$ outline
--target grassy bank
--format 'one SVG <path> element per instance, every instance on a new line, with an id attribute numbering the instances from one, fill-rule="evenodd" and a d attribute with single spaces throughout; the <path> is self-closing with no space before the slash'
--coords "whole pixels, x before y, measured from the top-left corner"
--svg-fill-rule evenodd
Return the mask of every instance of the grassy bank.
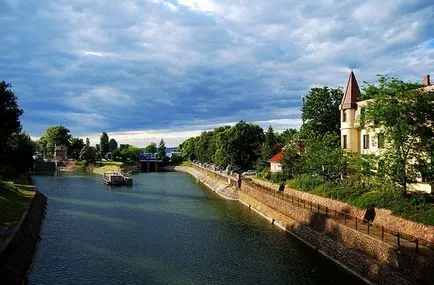
<path id="1" fill-rule="evenodd" d="M 112 172 L 117 172 L 121 171 L 126 172 L 131 172 L 134 168 L 136 164 L 135 162 L 128 163 L 126 162 L 121 162 L 111 161 L 92 164 L 87 164 L 83 162 L 77 161 L 74 162 L 74 167 L 79 168 L 80 168 L 84 171 L 88 172 L 92 172 L 101 175 L 105 173 Z"/>
<path id="2" fill-rule="evenodd" d="M 428 225 L 434 225 L 434 204 L 428 201 L 428 195 L 418 194 L 406 198 L 402 188 L 393 183 L 378 179 L 372 179 L 364 181 L 341 180 L 335 181 L 327 181 L 320 177 L 314 177 L 307 175 L 300 175 L 286 182 L 289 187 L 298 190 L 348 203 L 361 209 L 365 209 L 371 206 L 391 210 L 393 214 L 410 220 Z"/>
<path id="3" fill-rule="evenodd" d="M 3 229 L 6 228 L 11 229 L 18 224 L 24 212 L 29 205 L 31 201 L 35 194 L 35 192 L 31 190 L 31 186 L 19 185 L 9 182 L 0 181 L 0 243 L 4 237 L 3 234 Z"/>

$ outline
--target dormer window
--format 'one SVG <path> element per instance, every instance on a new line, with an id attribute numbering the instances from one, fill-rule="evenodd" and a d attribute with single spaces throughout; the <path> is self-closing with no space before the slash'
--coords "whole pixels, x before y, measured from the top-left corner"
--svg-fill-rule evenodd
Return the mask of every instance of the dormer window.
<path id="1" fill-rule="evenodd" d="M 347 120 L 346 114 L 346 110 L 343 110 L 342 115 L 342 122 L 346 122 Z"/>

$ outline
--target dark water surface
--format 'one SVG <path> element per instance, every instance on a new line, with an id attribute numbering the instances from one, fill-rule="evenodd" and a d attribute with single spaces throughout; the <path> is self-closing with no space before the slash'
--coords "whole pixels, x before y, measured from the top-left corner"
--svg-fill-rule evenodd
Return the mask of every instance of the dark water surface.
<path id="1" fill-rule="evenodd" d="M 237 201 L 227 201 L 202 188 L 189 176 L 183 173 L 142 173 L 134 176 L 134 187 L 109 188 L 102 183 L 99 176 L 69 174 L 52 177 L 34 177 L 34 183 L 48 198 L 48 209 L 36 258 L 30 277 L 30 284 L 243 284 L 362 284 L 359 280 L 309 248 L 281 231 Z"/>

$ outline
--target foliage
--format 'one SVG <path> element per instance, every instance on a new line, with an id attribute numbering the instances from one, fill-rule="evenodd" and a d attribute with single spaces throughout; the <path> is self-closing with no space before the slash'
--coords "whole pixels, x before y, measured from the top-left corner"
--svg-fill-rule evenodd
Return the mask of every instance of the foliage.
<path id="1" fill-rule="evenodd" d="M 320 176 L 315 176 L 308 174 L 302 174 L 297 176 L 293 179 L 288 182 L 288 185 L 292 188 L 304 191 L 309 191 L 322 184 L 325 182 L 324 178 Z"/>
<path id="2" fill-rule="evenodd" d="M 85 145 L 80 152 L 79 159 L 86 162 L 86 164 L 95 162 L 97 158 L 97 150 L 96 148 L 91 146 Z"/>
<path id="3" fill-rule="evenodd" d="M 302 119 L 303 121 L 302 132 L 313 133 L 319 137 L 328 133 L 333 133 L 340 136 L 340 124 L 339 105 L 343 97 L 343 92 L 341 88 L 334 88 L 324 87 L 322 88 L 312 88 L 306 97 L 302 109 Z"/>
<path id="4" fill-rule="evenodd" d="M 153 154 L 157 152 L 157 148 L 156 143 L 153 142 L 151 143 L 145 147 L 145 153 L 148 153 Z"/>
<path id="5" fill-rule="evenodd" d="M 278 172 L 276 173 L 271 173 L 270 180 L 271 182 L 280 184 L 286 181 L 285 177 L 282 172 Z"/>
<path id="6" fill-rule="evenodd" d="M 260 157 L 258 160 L 256 168 L 259 171 L 261 171 L 269 165 L 268 161 L 271 157 L 277 153 L 278 148 L 276 148 L 277 142 L 277 138 L 275 133 L 272 127 L 270 125 L 267 131 L 264 136 L 264 141 L 260 146 Z"/>
<path id="7" fill-rule="evenodd" d="M 70 139 L 71 137 L 69 129 L 68 129 L 63 126 L 57 125 L 59 126 L 53 126 L 48 128 L 44 134 L 37 143 L 38 145 L 38 150 L 42 155 L 44 157 L 53 157 L 55 145 L 64 145 L 68 147 L 70 146 Z"/>
<path id="8" fill-rule="evenodd" d="M 14 168 L 21 173 L 27 173 L 33 164 L 33 156 L 35 152 L 36 146 L 35 144 L 27 134 L 23 133 L 19 133 L 11 136 L 6 147 L 6 153 L 4 159 L 4 163 Z"/>
<path id="9" fill-rule="evenodd" d="M 119 148 L 119 155 L 123 162 L 124 161 L 133 160 L 137 160 L 142 153 L 141 149 L 137 147 L 127 144 L 121 144 Z"/>
<path id="10" fill-rule="evenodd" d="M 70 140 L 70 145 L 68 149 L 69 154 L 72 158 L 76 160 L 79 159 L 80 153 L 83 148 L 85 145 L 83 139 L 76 137 L 72 137 Z"/>
<path id="11" fill-rule="evenodd" d="M 19 118 L 23 112 L 19 107 L 17 103 L 17 99 L 15 95 L 11 90 L 11 85 L 4 81 L 0 81 L 0 163 L 2 162 L 6 151 L 7 144 L 12 135 L 17 134 L 21 131 L 21 124 Z"/>
<path id="12" fill-rule="evenodd" d="M 102 157 L 105 157 L 108 152 L 110 151 L 109 138 L 106 132 L 103 132 L 100 138 L 100 142 L 99 146 L 100 152 Z"/>
<path id="13" fill-rule="evenodd" d="M 171 163 L 177 165 L 181 164 L 183 161 L 183 160 L 182 156 L 174 153 L 171 156 Z"/>
<path id="14" fill-rule="evenodd" d="M 285 147 L 284 156 L 281 162 L 282 166 L 282 171 L 286 178 L 290 179 L 303 171 L 303 162 L 302 151 L 300 147 L 301 141 L 293 141 L 288 143 Z"/>
<path id="15" fill-rule="evenodd" d="M 118 148 L 118 144 L 116 140 L 112 138 L 112 139 L 109 140 L 109 149 L 111 153 L 115 152 Z"/>
<path id="16" fill-rule="evenodd" d="M 415 170 L 410 162 L 415 160 L 418 161 L 426 161 L 430 158 L 434 158 L 434 145 L 433 143 L 434 131 L 432 127 L 434 124 L 433 112 L 434 106 L 434 92 L 424 92 L 420 89 L 421 85 L 414 83 L 404 82 L 400 80 L 380 75 L 378 85 L 369 84 L 364 89 L 364 97 L 371 99 L 364 111 L 361 120 L 363 126 L 374 129 L 380 128 L 386 141 L 384 154 L 382 158 L 390 171 L 389 175 L 406 188 L 408 181 L 414 179 Z M 433 181 L 433 177 L 432 168 L 425 168 L 427 180 Z"/>
<path id="17" fill-rule="evenodd" d="M 163 160 L 166 156 L 166 148 L 165 143 L 163 139 L 161 139 L 161 140 L 158 147 L 157 156 L 158 159 Z"/>

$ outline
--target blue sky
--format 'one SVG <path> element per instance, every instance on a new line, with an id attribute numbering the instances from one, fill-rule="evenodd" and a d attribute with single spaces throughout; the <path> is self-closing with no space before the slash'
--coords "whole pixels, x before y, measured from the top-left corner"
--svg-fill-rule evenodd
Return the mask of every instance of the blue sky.
<path id="1" fill-rule="evenodd" d="M 60 1 L 0 0 L 0 79 L 11 83 L 24 113 L 22 120 L 24 130 L 34 137 L 40 136 L 47 127 L 60 124 L 69 128 L 74 136 L 88 136 L 95 140 L 103 130 L 122 143 L 130 143 L 141 146 L 164 138 L 168 145 L 176 145 L 184 139 L 216 126 L 233 123 L 242 120 L 258 123 L 265 128 L 271 124 L 276 130 L 300 126 L 301 96 L 314 86 L 344 86 L 350 69 L 354 69 L 360 84 L 364 81 L 375 82 L 376 74 L 390 74 L 404 80 L 421 81 L 424 74 L 434 75 L 434 5 L 432 1 L 325 1 L 193 0 L 108 1 L 94 0 Z"/>

